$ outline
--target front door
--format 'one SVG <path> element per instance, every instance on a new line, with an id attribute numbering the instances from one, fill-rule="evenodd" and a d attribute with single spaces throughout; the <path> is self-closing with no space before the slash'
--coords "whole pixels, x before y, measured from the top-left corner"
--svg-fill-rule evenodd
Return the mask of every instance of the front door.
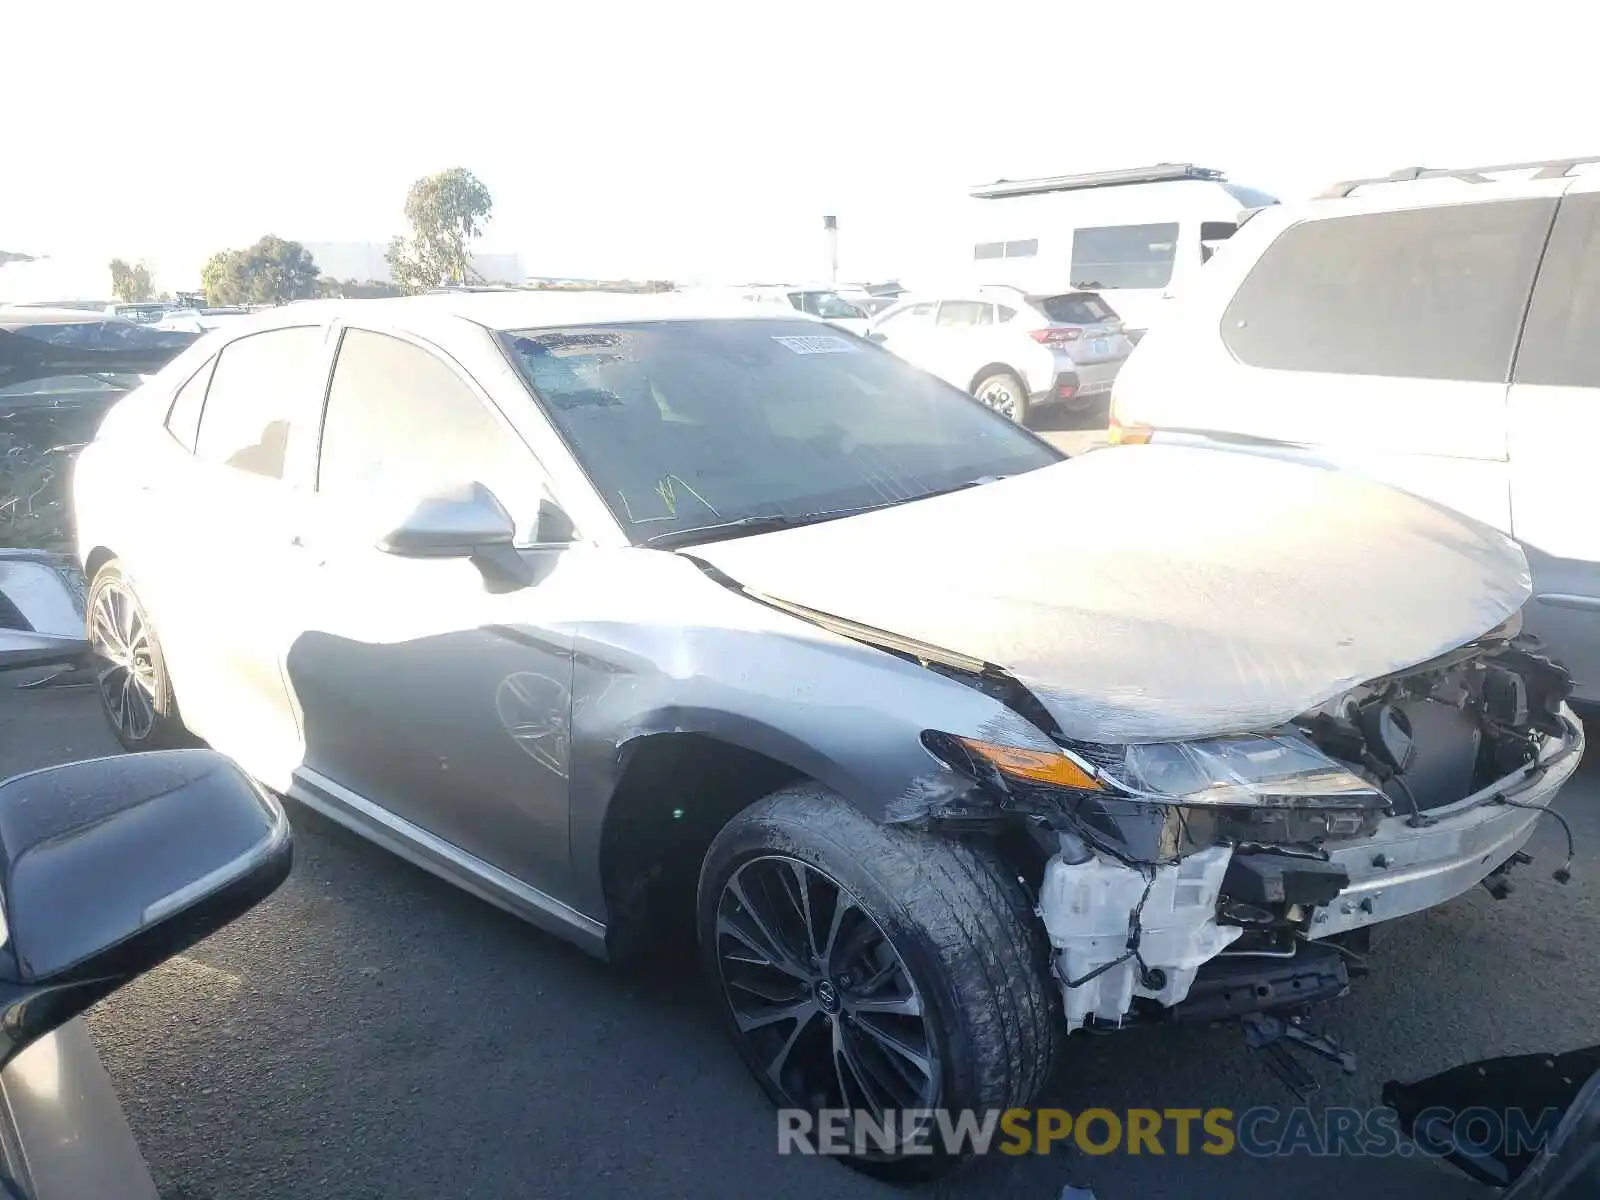
<path id="1" fill-rule="evenodd" d="M 538 463 L 473 381 L 432 347 L 400 336 L 352 328 L 342 332 L 329 389 L 314 501 L 298 534 L 301 630 L 287 651 L 286 670 L 301 712 L 311 784 L 334 784 L 470 856 L 551 894 L 565 894 L 568 880 L 568 731 L 571 707 L 573 591 L 566 557 L 585 551 L 567 545 L 536 545 L 539 503 L 549 495 Z M 514 592 L 492 593 L 469 560 L 399 558 L 376 549 L 376 514 L 388 499 L 414 500 L 440 487 L 467 481 L 483 482 L 514 516 L 537 583 Z"/>

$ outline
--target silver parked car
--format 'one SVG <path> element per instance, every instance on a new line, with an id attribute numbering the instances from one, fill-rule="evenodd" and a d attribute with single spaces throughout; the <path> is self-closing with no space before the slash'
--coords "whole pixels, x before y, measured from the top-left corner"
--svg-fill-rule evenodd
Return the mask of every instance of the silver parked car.
<path id="1" fill-rule="evenodd" d="M 1581 754 L 1584 735 L 1565 704 L 1571 680 L 1517 632 L 1529 581 L 1521 551 L 1502 535 L 1382 486 L 1281 462 L 1170 448 L 1111 449 L 1070 461 L 1028 431 L 875 345 L 803 315 L 665 296 L 500 294 L 296 304 L 207 335 L 111 412 L 75 472 L 75 507 L 105 708 L 125 746 L 147 748 L 198 734 L 268 785 L 597 954 L 625 957 L 693 928 L 739 1050 L 767 1094 L 784 1107 L 851 1110 L 901 1134 L 862 1147 L 855 1164 L 898 1176 L 947 1167 L 951 1154 L 907 1154 L 905 1113 L 1028 1104 L 1068 1032 L 1293 1010 L 1347 990 L 1345 956 L 1367 927 L 1441 903 L 1508 869 Z"/>
<path id="2" fill-rule="evenodd" d="M 866 335 L 907 361 L 971 393 L 988 406 L 1021 424 L 1035 407 L 1058 405 L 1072 412 L 1083 412 L 1105 401 L 1133 347 L 1120 318 L 1100 296 L 1089 291 L 1035 296 L 1009 286 L 993 285 L 962 291 L 904 297 L 875 317 Z"/>

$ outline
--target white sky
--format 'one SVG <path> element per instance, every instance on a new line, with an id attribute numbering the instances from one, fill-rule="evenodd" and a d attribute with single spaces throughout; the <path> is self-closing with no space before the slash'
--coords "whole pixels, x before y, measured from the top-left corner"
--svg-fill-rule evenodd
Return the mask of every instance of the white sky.
<path id="1" fill-rule="evenodd" d="M 1082 0 L 965 2 L 696 0 L 369 3 L 364 0 L 72 0 L 0 0 L 0 248 L 101 262 L 112 255 L 151 260 L 164 287 L 191 287 L 206 256 L 271 232 L 303 241 L 380 241 L 403 229 L 403 193 L 416 176 L 460 164 L 484 179 L 496 202 L 483 249 L 518 252 L 532 274 L 696 278 L 823 275 L 822 213 L 839 214 L 842 278 L 913 272 L 931 248 L 958 236 L 951 219 L 970 183 L 1164 161 L 1195 161 L 1287 198 L 1340 178 L 1420 164 L 1455 166 L 1600 152 L 1592 67 L 1600 7 L 1578 0 L 1485 4 L 1423 0 Z"/>

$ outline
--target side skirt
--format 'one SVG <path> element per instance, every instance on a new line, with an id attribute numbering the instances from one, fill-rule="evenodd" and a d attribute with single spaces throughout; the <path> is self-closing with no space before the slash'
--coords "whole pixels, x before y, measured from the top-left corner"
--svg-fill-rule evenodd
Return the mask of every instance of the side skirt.
<path id="1" fill-rule="evenodd" d="M 601 958 L 606 958 L 605 925 L 416 825 L 384 809 L 314 770 L 303 767 L 296 769 L 290 797 L 425 870 Z"/>

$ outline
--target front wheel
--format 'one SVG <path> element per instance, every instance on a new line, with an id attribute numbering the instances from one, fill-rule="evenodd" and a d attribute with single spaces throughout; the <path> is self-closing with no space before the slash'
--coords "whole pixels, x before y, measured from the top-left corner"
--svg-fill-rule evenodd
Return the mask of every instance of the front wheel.
<path id="1" fill-rule="evenodd" d="M 805 783 L 777 792 L 736 816 L 715 839 L 704 862 L 699 889 L 699 931 L 703 957 L 741 1056 L 768 1096 L 819 1144 L 821 1112 L 846 1110 L 841 1157 L 850 1165 L 881 1177 L 905 1180 L 934 1177 L 961 1162 L 961 1149 L 941 1142 L 937 1124 L 915 1114 L 936 1110 L 999 1110 L 1031 1103 L 1049 1071 L 1063 1028 L 1049 981 L 1044 934 L 1016 880 L 979 847 L 928 833 L 877 824 L 824 788 Z M 908 1132 L 931 1152 L 914 1150 L 904 1139 Z"/>
<path id="2" fill-rule="evenodd" d="M 1027 388 L 1019 378 L 1010 372 L 997 372 L 980 379 L 973 389 L 973 395 L 982 403 L 1018 424 L 1026 424 L 1029 413 L 1029 402 Z"/>
<path id="3" fill-rule="evenodd" d="M 91 584 L 87 601 L 87 630 L 101 705 L 121 746 L 132 752 L 194 744 L 180 718 L 161 648 L 147 614 L 120 565 L 114 561 L 100 568 Z"/>

